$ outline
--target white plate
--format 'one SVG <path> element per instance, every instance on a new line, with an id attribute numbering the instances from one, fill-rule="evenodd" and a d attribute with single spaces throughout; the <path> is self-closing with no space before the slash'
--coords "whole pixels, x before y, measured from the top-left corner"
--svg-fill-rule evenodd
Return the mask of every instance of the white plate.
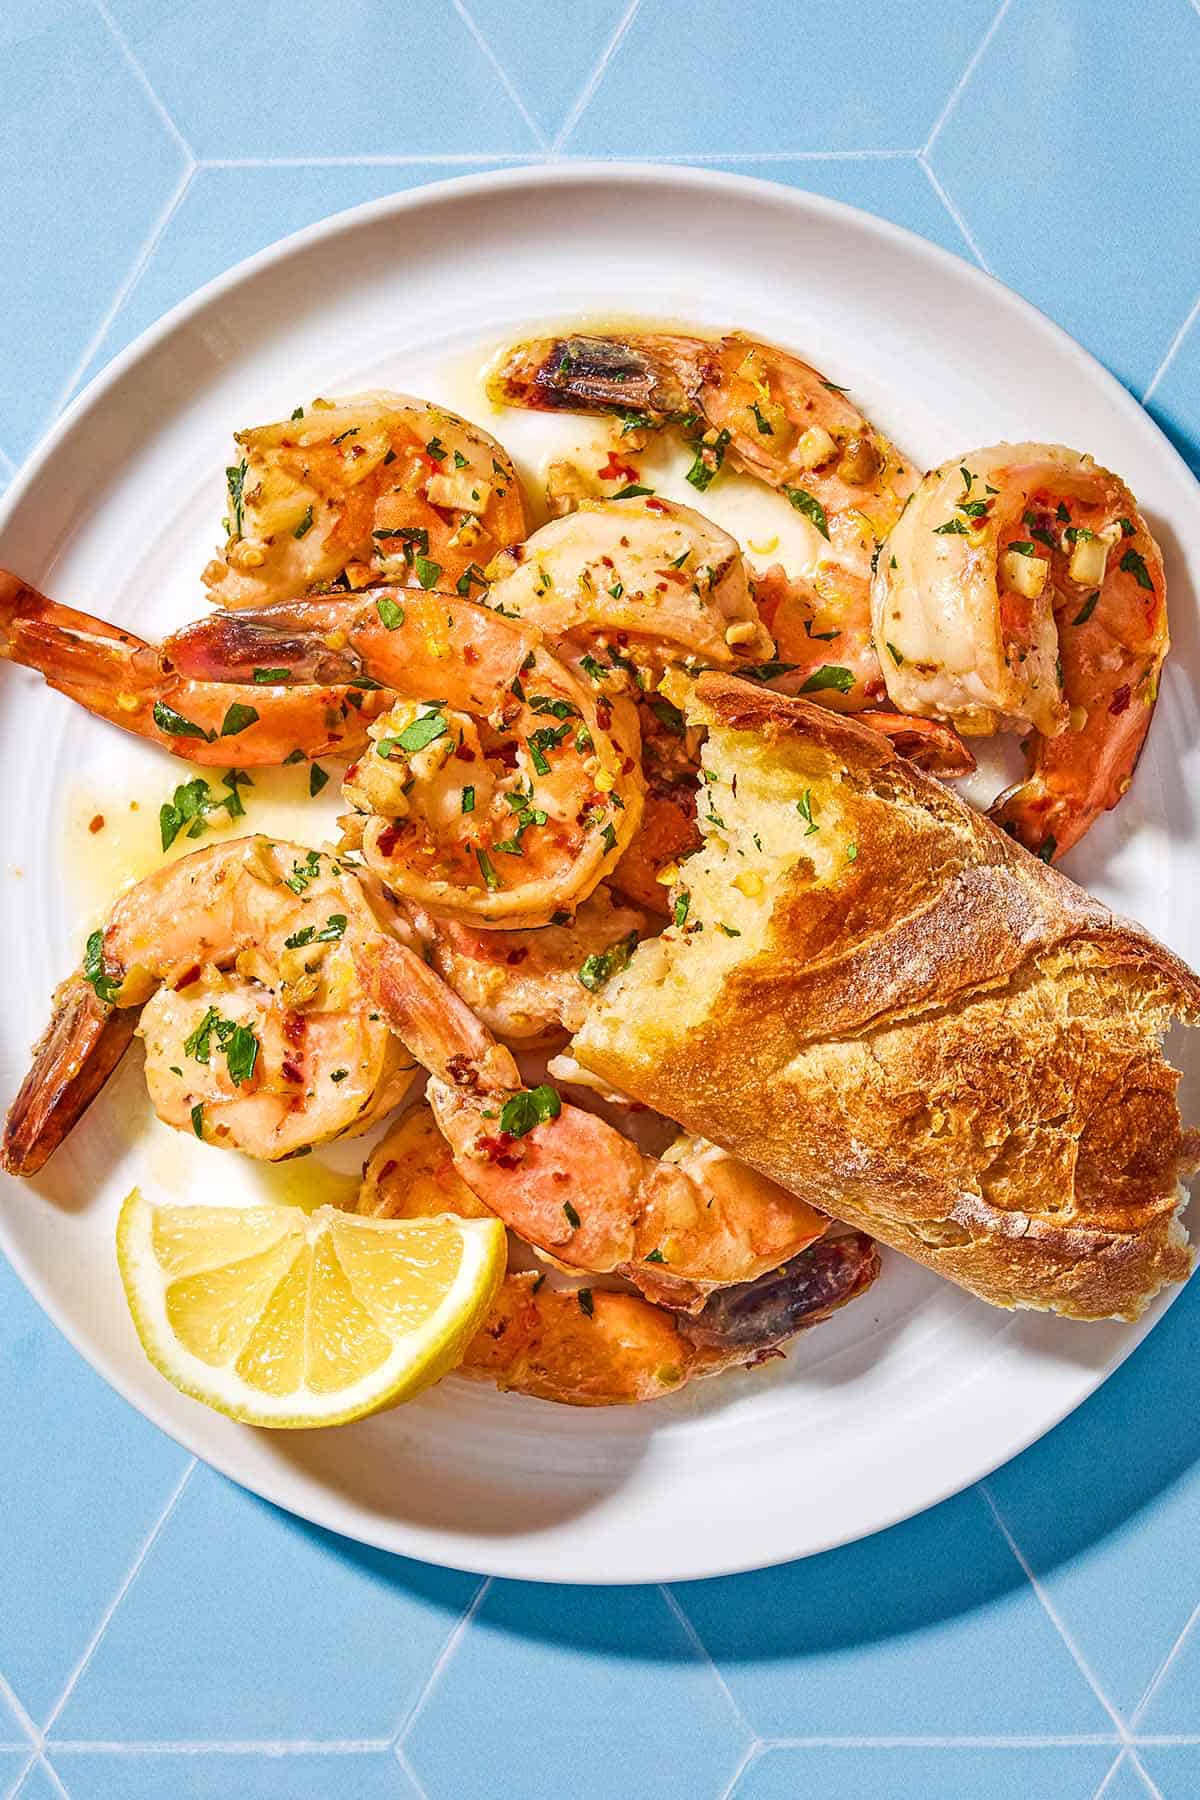
<path id="1" fill-rule="evenodd" d="M 1071 872 L 1197 962 L 1195 793 L 1200 791 L 1196 702 L 1197 487 L 1149 418 L 1091 358 L 1019 298 L 926 242 L 839 204 L 754 181 L 682 169 L 570 166 L 459 180 L 360 208 L 297 235 L 201 291 L 126 352 L 72 407 L 14 485 L 0 526 L 0 561 L 59 598 L 155 636 L 201 611 L 199 574 L 216 537 L 232 426 L 278 416 L 302 398 L 382 384 L 461 404 L 480 351 L 542 320 L 617 311 L 747 328 L 796 347 L 844 384 L 922 465 L 1003 438 L 1065 440 L 1121 471 L 1140 497 L 1167 553 L 1175 647 L 1150 743 L 1131 793 L 1077 854 Z M 135 1180 L 152 1193 L 256 1194 L 300 1176 L 271 1174 L 149 1123 L 135 1056 L 39 1180 L 0 1191 L 0 1242 L 50 1316 L 115 1388 L 170 1434 L 249 1488 L 340 1533 L 431 1561 L 513 1576 L 592 1582 L 680 1579 L 765 1565 L 856 1539 L 936 1502 L 1012 1456 L 1090 1395 L 1149 1329 L 1165 1301 L 1138 1327 L 1078 1326 L 991 1310 L 891 1254 L 875 1290 L 763 1372 L 724 1377 L 651 1407 L 598 1413 L 555 1408 L 453 1378 L 403 1411 L 325 1434 L 256 1434 L 177 1396 L 142 1358 L 122 1299 L 111 1243 L 116 1206 Z M 10 1097 L 57 980 L 76 960 L 101 898 L 76 849 L 86 815 L 105 811 L 110 878 L 135 826 L 128 795 L 143 795 L 150 819 L 184 770 L 79 712 L 22 670 L 2 674 L 0 939 L 6 946 L 0 1094 Z M 519 452 L 534 456 L 552 422 L 512 414 L 490 422 Z M 286 810 L 262 803 L 249 825 L 286 823 Z"/>

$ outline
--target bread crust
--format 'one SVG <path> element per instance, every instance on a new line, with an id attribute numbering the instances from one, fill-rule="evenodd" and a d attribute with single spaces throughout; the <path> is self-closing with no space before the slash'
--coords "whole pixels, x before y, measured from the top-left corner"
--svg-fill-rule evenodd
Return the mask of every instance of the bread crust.
<path id="1" fill-rule="evenodd" d="M 726 971 L 702 1018 L 683 1029 L 639 984 L 640 954 L 575 1039 L 572 1054 L 615 1086 L 717 1143 L 815 1204 L 998 1305 L 1046 1308 L 1077 1318 L 1136 1317 L 1160 1286 L 1187 1277 L 1193 1262 L 1177 1213 L 1193 1146 L 1182 1131 L 1175 1096 L 1178 1077 L 1161 1056 L 1161 1035 L 1173 1017 L 1200 1020 L 1200 981 L 1173 953 L 1041 862 L 852 719 L 726 676 L 704 676 L 696 688 L 697 717 L 714 729 L 751 735 L 782 770 L 797 754 L 832 771 L 858 853 L 833 879 L 815 884 L 805 855 L 773 890 L 765 942 Z M 702 941 L 673 934 L 667 957 L 703 956 Z M 737 740 L 728 739 L 721 756 L 737 765 Z"/>

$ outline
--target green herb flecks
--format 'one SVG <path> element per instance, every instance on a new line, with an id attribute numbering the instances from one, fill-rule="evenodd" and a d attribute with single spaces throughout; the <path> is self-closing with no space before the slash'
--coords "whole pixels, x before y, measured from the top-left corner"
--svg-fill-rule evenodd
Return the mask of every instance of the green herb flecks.
<path id="1" fill-rule="evenodd" d="M 540 1125 L 558 1116 L 561 1111 L 561 1101 L 555 1087 L 544 1083 L 532 1089 L 520 1090 L 505 1102 L 500 1112 L 500 1128 L 506 1134 L 515 1138 L 522 1137 Z"/>
<path id="2" fill-rule="evenodd" d="M 826 512 L 821 503 L 811 494 L 802 488 L 785 488 L 786 495 L 793 508 L 808 518 L 827 541 L 830 536 Z"/>
<path id="3" fill-rule="evenodd" d="M 590 954 L 584 961 L 578 972 L 578 980 L 590 992 L 596 993 L 615 975 L 627 968 L 638 942 L 638 934 L 635 930 L 604 950 Z"/>

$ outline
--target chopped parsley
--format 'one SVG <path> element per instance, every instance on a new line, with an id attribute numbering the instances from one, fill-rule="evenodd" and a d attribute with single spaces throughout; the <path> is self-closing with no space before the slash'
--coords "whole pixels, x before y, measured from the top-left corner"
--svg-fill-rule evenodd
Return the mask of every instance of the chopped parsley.
<path id="1" fill-rule="evenodd" d="M 389 596 L 379 596 L 376 602 L 377 612 L 382 623 L 387 630 L 393 631 L 403 626 L 405 619 L 404 608 Z"/>
<path id="2" fill-rule="evenodd" d="M 813 816 L 811 789 L 805 789 L 796 804 L 800 816 L 806 823 L 807 829 L 804 836 L 812 835 L 820 829 Z"/>
<path id="3" fill-rule="evenodd" d="M 484 588 L 488 586 L 487 579 L 479 565 L 472 562 L 459 578 L 456 583 L 456 591 L 460 597 L 468 598 L 473 584 Z"/>
<path id="4" fill-rule="evenodd" d="M 849 693 L 855 685 L 855 677 L 850 669 L 834 665 L 823 665 L 811 674 L 802 685 L 799 691 L 802 694 L 832 689 L 844 694 Z"/>
<path id="5" fill-rule="evenodd" d="M 656 492 L 653 487 L 635 483 L 627 483 L 611 497 L 615 500 L 652 495 Z"/>
<path id="6" fill-rule="evenodd" d="M 220 728 L 219 736 L 238 735 L 259 720 L 260 716 L 256 708 L 234 701 L 228 708 Z"/>
<path id="7" fill-rule="evenodd" d="M 563 1206 L 563 1210 L 569 1224 L 573 1230 L 577 1230 L 580 1226 L 581 1221 L 579 1213 L 570 1201 L 566 1201 Z"/>
<path id="8" fill-rule="evenodd" d="M 476 857 L 479 868 L 486 887 L 490 891 L 496 890 L 500 884 L 495 868 L 487 854 L 483 849 L 476 849 Z"/>
<path id="9" fill-rule="evenodd" d="M 293 536 L 297 539 L 303 539 L 312 528 L 314 521 L 313 505 L 310 503 L 294 529 Z"/>
<path id="10" fill-rule="evenodd" d="M 586 1288 L 582 1288 L 577 1291 L 577 1299 L 580 1310 L 587 1317 L 592 1317 L 595 1310 L 595 1305 L 592 1290 Z"/>
<path id="11" fill-rule="evenodd" d="M 732 435 L 728 429 L 721 429 L 711 444 L 707 444 L 702 441 L 697 445 L 693 463 L 686 473 L 686 481 L 700 492 L 706 492 L 723 464 L 726 447 Z"/>
<path id="12" fill-rule="evenodd" d="M 1098 602 L 1100 590 L 1097 589 L 1085 600 L 1079 611 L 1071 621 L 1072 625 L 1078 626 L 1087 622 L 1091 617 Z"/>
<path id="13" fill-rule="evenodd" d="M 98 929 L 89 936 L 86 942 L 82 970 L 85 979 L 92 987 L 98 999 L 105 1005 L 113 1005 L 122 982 L 109 976 L 105 970 L 103 955 L 103 931 Z"/>
<path id="14" fill-rule="evenodd" d="M 176 788 L 171 800 L 160 807 L 159 821 L 161 846 L 164 852 L 169 849 L 186 825 L 188 838 L 200 838 L 208 828 L 207 814 L 223 809 L 231 819 L 244 816 L 245 811 L 238 789 L 241 784 L 252 785 L 245 771 L 233 768 L 222 779 L 229 792 L 223 797 L 215 798 L 207 780 L 200 776 Z"/>
<path id="15" fill-rule="evenodd" d="M 310 797 L 316 797 L 324 789 L 330 778 L 327 772 L 318 763 L 314 762 L 310 765 L 309 790 Z"/>
<path id="16" fill-rule="evenodd" d="M 1153 592 L 1153 584 L 1143 557 L 1135 550 L 1131 548 L 1122 557 L 1120 565 L 1121 570 L 1134 576 L 1138 586 L 1147 590 Z"/>
<path id="17" fill-rule="evenodd" d="M 590 954 L 584 961 L 578 972 L 578 979 L 589 992 L 597 992 L 615 975 L 627 968 L 638 941 L 636 929 L 604 950 Z"/>
<path id="18" fill-rule="evenodd" d="M 215 1008 L 209 1007 L 194 1030 L 184 1042 L 184 1053 L 203 1065 L 209 1065 L 213 1050 L 212 1040 L 215 1035 L 217 1052 L 225 1055 L 229 1076 L 235 1086 L 240 1086 L 252 1077 L 260 1050 L 260 1043 L 254 1030 L 249 1026 L 222 1018 Z"/>
<path id="19" fill-rule="evenodd" d="M 252 675 L 252 679 L 255 684 L 262 685 L 274 684 L 287 681 L 291 672 L 286 668 L 254 668 Z"/>
<path id="20" fill-rule="evenodd" d="M 449 727 L 443 715 L 435 711 L 421 716 L 414 720 L 392 739 L 382 741 L 396 744 L 400 749 L 410 754 L 418 752 L 448 734 Z"/>
<path id="21" fill-rule="evenodd" d="M 285 878 L 285 885 L 297 894 L 304 892 L 317 878 L 320 872 L 320 853 L 310 849 L 303 864 L 294 861 L 291 874 Z"/>
<path id="22" fill-rule="evenodd" d="M 544 1083 L 532 1089 L 523 1089 L 512 1095 L 503 1105 L 500 1115 L 500 1129 L 510 1137 L 522 1137 L 539 1125 L 558 1116 L 561 1111 L 561 1100 L 555 1088 L 549 1084 Z"/>
<path id="23" fill-rule="evenodd" d="M 643 1258 L 643 1261 L 648 1263 L 665 1264 L 667 1260 L 661 1249 L 655 1248 Z"/>
<path id="24" fill-rule="evenodd" d="M 675 896 L 672 910 L 673 922 L 676 927 L 682 927 L 687 919 L 690 903 L 690 891 L 685 889 Z"/>
<path id="25" fill-rule="evenodd" d="M 962 519 L 953 517 L 934 529 L 935 535 L 969 535 L 969 529 Z"/>
<path id="26" fill-rule="evenodd" d="M 774 430 L 769 421 L 765 419 L 757 401 L 751 403 L 750 410 L 754 417 L 756 425 L 761 436 L 774 436 Z"/>
<path id="27" fill-rule="evenodd" d="M 231 511 L 231 536 L 240 538 L 243 532 L 244 510 L 244 484 L 248 469 L 248 463 L 244 458 L 238 465 L 225 468 L 226 478 Z"/>
<path id="28" fill-rule="evenodd" d="M 905 660 L 903 655 L 890 641 L 886 641 L 886 647 L 896 666 L 898 667 L 902 666 Z"/>
<path id="29" fill-rule="evenodd" d="M 285 939 L 285 947 L 291 949 L 302 948 L 314 943 L 341 941 L 348 924 L 348 915 L 334 914 L 327 919 L 325 926 L 319 929 L 314 925 L 305 926 L 294 934 Z"/>
<path id="30" fill-rule="evenodd" d="M 216 736 L 203 727 L 179 713 L 161 701 L 156 701 L 153 708 L 153 719 L 156 726 L 169 736 L 194 738 L 207 742 L 213 742 Z"/>
<path id="31" fill-rule="evenodd" d="M 419 554 L 415 560 L 415 571 L 421 587 L 426 590 L 432 589 L 442 575 L 442 566 Z"/>
<path id="32" fill-rule="evenodd" d="M 473 785 L 463 787 L 461 798 L 461 813 L 465 815 L 473 813 L 475 806 L 475 789 Z"/>
<path id="33" fill-rule="evenodd" d="M 203 1119 L 204 1107 L 203 1102 L 198 1102 L 190 1108 L 190 1116 L 193 1130 L 196 1137 L 203 1140 Z"/>
<path id="34" fill-rule="evenodd" d="M 814 496 L 802 488 L 785 488 L 786 495 L 793 508 L 808 518 L 828 541 L 830 536 L 825 508 Z"/>

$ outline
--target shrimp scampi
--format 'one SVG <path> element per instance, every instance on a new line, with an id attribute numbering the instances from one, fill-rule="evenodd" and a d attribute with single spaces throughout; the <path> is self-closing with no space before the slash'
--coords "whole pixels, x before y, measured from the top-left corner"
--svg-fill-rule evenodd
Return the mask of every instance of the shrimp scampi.
<path id="1" fill-rule="evenodd" d="M 778 1266 L 824 1234 L 828 1217 L 710 1144 L 683 1135 L 660 1159 L 645 1156 L 632 1141 L 596 1115 L 563 1101 L 551 1084 L 527 1089 L 512 1057 L 416 954 L 395 941 L 366 946 L 360 956 L 361 976 L 384 1017 L 408 1048 L 431 1072 L 426 1094 L 462 1177 L 484 1203 L 530 1244 L 571 1268 L 624 1275 L 648 1297 L 697 1311 L 711 1289 L 745 1281 Z"/>
<path id="2" fill-rule="evenodd" d="M 870 1240 L 858 1233 L 820 1239 L 787 1263 L 752 1282 L 713 1293 L 697 1314 L 676 1314 L 639 1295 L 597 1287 L 565 1288 L 549 1285 L 545 1272 L 510 1271 L 460 1367 L 462 1373 L 494 1381 L 500 1389 L 576 1406 L 633 1404 L 662 1397 L 698 1378 L 763 1361 L 798 1332 L 815 1325 L 866 1290 L 878 1273 L 878 1254 Z M 447 1211 L 467 1217 L 485 1216 L 488 1210 L 462 1178 L 427 1106 L 419 1105 L 383 1138 L 366 1167 L 357 1209 L 371 1216 L 412 1218 Z"/>
<path id="3" fill-rule="evenodd" d="M 239 680 L 265 660 L 280 678 L 374 681 L 389 693 L 393 704 L 369 726 L 370 747 L 346 774 L 344 793 L 357 814 L 346 822 L 353 845 L 396 893 L 459 919 L 516 927 L 536 927 L 583 900 L 614 865 L 640 822 L 643 790 L 636 711 L 630 698 L 608 693 L 546 649 L 538 626 L 502 616 L 482 605 L 431 593 L 374 591 L 352 597 L 282 603 L 258 612 L 211 616 L 170 640 L 175 666 L 211 680 Z"/>
<path id="4" fill-rule="evenodd" d="M 320 400 L 296 409 L 288 420 L 236 433 L 235 463 L 227 469 L 227 543 L 203 574 L 212 599 L 224 607 L 262 606 L 341 579 L 356 589 L 384 580 L 401 586 L 467 594 L 485 585 L 479 569 L 500 548 L 523 537 L 526 528 L 522 490 L 506 451 L 488 432 L 433 404 L 384 390 L 337 400 Z"/>
<path id="5" fill-rule="evenodd" d="M 262 1160 L 276 1160 L 367 1127 L 400 1102 L 412 1084 L 415 1066 L 361 987 L 355 958 L 370 941 L 404 928 L 382 887 L 325 853 L 257 836 L 206 847 L 161 868 L 126 892 L 88 943 L 83 971 L 60 989 L 53 1019 L 8 1116 L 3 1143 L 4 1166 L 27 1170 L 49 1155 L 102 1084 L 134 1030 L 145 1041 L 145 1080 L 155 1112 L 167 1125 Z M 85 984 L 92 997 L 81 1006 Z"/>
<path id="6" fill-rule="evenodd" d="M 1126 791 L 1148 729 L 1169 641 L 1162 556 L 1126 484 L 1086 456 L 1058 445 L 998 444 L 937 468 L 926 477 L 880 554 L 873 591 L 876 639 L 883 645 L 887 687 L 896 706 L 946 719 L 966 733 L 1028 732 L 1028 776 L 993 805 L 992 817 L 1046 861 L 1063 854 Z"/>

